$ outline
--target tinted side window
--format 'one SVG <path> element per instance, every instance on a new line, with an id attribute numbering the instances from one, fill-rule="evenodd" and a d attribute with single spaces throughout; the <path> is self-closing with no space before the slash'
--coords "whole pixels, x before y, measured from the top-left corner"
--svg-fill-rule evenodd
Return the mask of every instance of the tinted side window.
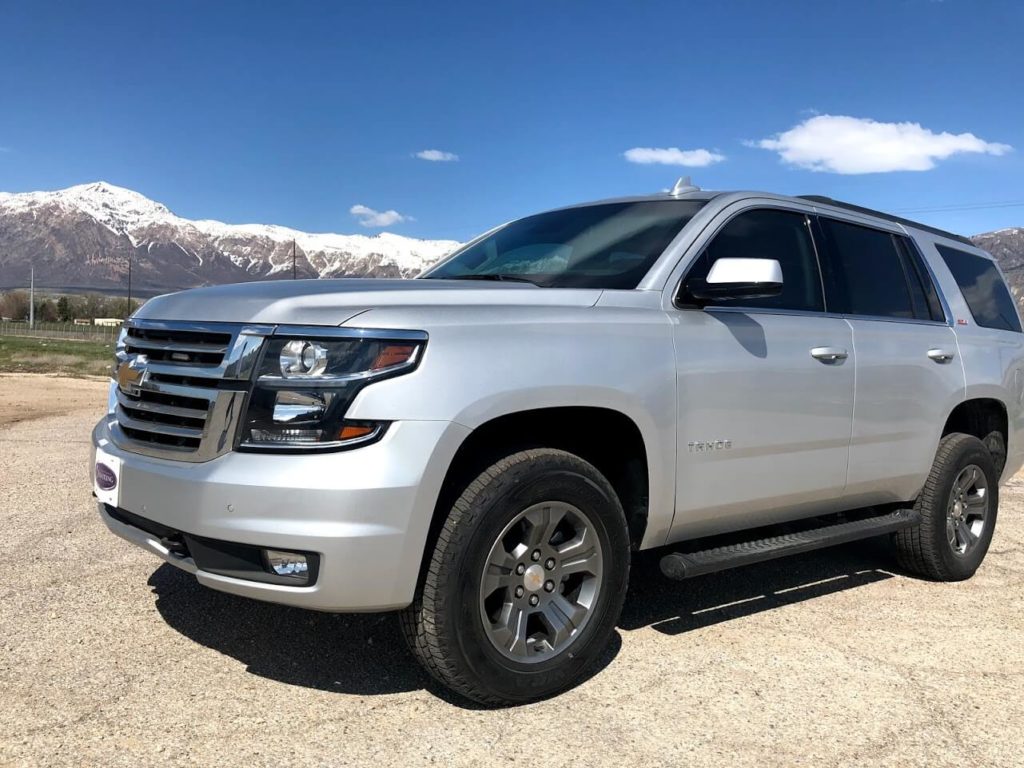
<path id="1" fill-rule="evenodd" d="M 983 327 L 1021 332 L 1021 326 L 1013 300 L 994 263 L 988 259 L 964 251 L 937 244 L 937 249 L 956 280 L 977 324 Z"/>
<path id="2" fill-rule="evenodd" d="M 827 253 L 829 297 L 829 310 L 851 314 L 903 318 L 915 318 L 914 311 L 905 270 L 893 236 L 886 232 L 835 220 L 821 218 L 820 222 L 827 241 Z"/>
<path id="3" fill-rule="evenodd" d="M 698 258 L 688 274 L 688 278 L 705 278 L 714 262 L 721 258 L 760 258 L 777 260 L 782 268 L 783 278 L 783 290 L 779 296 L 758 299 L 710 302 L 718 305 L 817 311 L 823 311 L 823 299 L 816 255 L 805 214 L 780 210 L 763 209 L 748 211 L 737 215 L 720 230 Z"/>

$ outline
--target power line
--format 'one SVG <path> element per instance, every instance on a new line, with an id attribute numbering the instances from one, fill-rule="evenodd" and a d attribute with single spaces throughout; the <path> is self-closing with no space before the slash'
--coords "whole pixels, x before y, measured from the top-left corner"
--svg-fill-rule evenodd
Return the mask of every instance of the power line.
<path id="1" fill-rule="evenodd" d="M 1016 207 L 1020 207 L 1024 206 L 1024 201 L 1004 201 L 1000 202 L 965 204 L 953 204 L 940 206 L 897 209 L 893 212 L 902 213 L 950 212 L 957 211 L 980 210 Z"/>

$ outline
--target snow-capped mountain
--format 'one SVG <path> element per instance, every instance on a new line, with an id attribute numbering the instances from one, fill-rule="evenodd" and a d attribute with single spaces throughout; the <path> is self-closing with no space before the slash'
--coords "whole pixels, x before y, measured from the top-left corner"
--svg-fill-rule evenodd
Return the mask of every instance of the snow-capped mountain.
<path id="1" fill-rule="evenodd" d="M 37 284 L 54 288 L 105 289 L 125 287 L 129 257 L 132 261 L 132 281 L 136 291 L 151 293 L 203 285 L 291 276 L 293 242 L 298 277 L 411 277 L 453 250 L 459 243 L 447 240 L 422 240 L 386 233 L 375 236 L 307 233 L 279 226 L 258 224 L 233 225 L 211 220 L 190 220 L 175 215 L 165 206 L 131 190 L 99 181 L 52 192 L 0 193 L 0 287 L 26 285 L 30 263 L 35 265 Z"/>

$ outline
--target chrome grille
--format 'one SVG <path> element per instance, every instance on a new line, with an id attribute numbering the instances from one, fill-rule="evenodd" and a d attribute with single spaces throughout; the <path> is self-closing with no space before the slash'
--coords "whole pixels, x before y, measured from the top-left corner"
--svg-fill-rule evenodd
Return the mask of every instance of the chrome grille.
<path id="1" fill-rule="evenodd" d="M 263 339 L 272 333 L 273 327 L 209 323 L 179 323 L 139 320 L 130 320 L 122 332 L 116 351 L 116 402 L 111 429 L 115 442 L 127 450 L 158 457 L 192 461 L 206 461 L 231 449 L 237 424 L 249 387 L 249 382 Z"/>

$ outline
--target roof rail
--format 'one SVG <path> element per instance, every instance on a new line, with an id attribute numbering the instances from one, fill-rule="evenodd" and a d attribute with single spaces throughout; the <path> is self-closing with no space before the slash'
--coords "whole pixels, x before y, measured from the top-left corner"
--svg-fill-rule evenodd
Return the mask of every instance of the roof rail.
<path id="1" fill-rule="evenodd" d="M 829 205 L 854 212 L 876 217 L 954 240 L 975 247 L 974 243 L 967 237 L 901 217 L 868 208 L 837 200 L 821 195 L 800 195 L 799 198 L 809 201 Z"/>

